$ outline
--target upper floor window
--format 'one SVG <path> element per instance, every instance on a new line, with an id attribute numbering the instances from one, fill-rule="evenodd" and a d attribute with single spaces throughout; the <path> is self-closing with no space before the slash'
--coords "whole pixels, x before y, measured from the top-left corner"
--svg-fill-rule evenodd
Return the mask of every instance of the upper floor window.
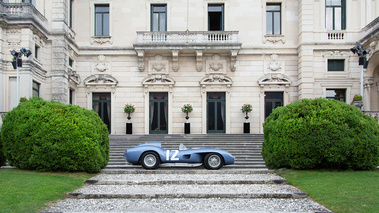
<path id="1" fill-rule="evenodd" d="M 39 58 L 40 48 L 39 46 L 35 45 L 34 54 L 34 58 L 38 59 Z"/>
<path id="2" fill-rule="evenodd" d="M 22 0 L 23 3 L 32 3 L 35 7 L 36 5 L 36 0 Z M 7 2 L 8 2 L 8 1 L 7 0 Z"/>
<path id="3" fill-rule="evenodd" d="M 281 33 L 281 4 L 267 4 L 266 7 L 266 34 L 269 35 L 280 35 Z"/>
<path id="4" fill-rule="evenodd" d="M 341 59 L 328 59 L 328 71 L 344 71 L 344 66 L 345 60 Z"/>
<path id="5" fill-rule="evenodd" d="M 70 0 L 69 3 L 69 27 L 71 27 L 72 29 L 73 23 L 73 0 Z"/>
<path id="6" fill-rule="evenodd" d="M 224 5 L 222 4 L 209 4 L 208 7 L 208 30 L 211 31 L 223 31 L 224 29 Z"/>
<path id="7" fill-rule="evenodd" d="M 95 5 L 95 36 L 109 36 L 109 5 L 107 4 L 103 4 L 105 5 Z"/>
<path id="8" fill-rule="evenodd" d="M 325 10 L 326 16 L 326 29 L 329 30 L 345 30 L 346 28 L 346 0 L 326 0 L 326 12 Z"/>
<path id="9" fill-rule="evenodd" d="M 166 5 L 151 5 L 151 31 L 167 31 L 167 9 Z"/>

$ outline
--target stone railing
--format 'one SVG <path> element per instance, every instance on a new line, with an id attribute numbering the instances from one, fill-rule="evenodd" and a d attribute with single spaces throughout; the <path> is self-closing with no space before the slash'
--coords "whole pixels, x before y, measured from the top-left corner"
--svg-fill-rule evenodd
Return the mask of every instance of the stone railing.
<path id="1" fill-rule="evenodd" d="M 363 111 L 363 113 L 370 116 L 370 117 L 379 118 L 379 111 Z"/>
<path id="2" fill-rule="evenodd" d="M 345 36 L 345 32 L 343 31 L 335 31 L 331 32 L 328 32 L 327 34 L 328 40 L 344 40 Z"/>
<path id="3" fill-rule="evenodd" d="M 12 18 L 23 19 L 28 19 L 32 18 L 33 19 L 37 22 L 42 24 L 46 24 L 47 20 L 32 4 L 28 3 L 4 3 L 0 0 L 0 13 L 6 15 L 8 19 L 14 19 Z"/>
<path id="4" fill-rule="evenodd" d="M 196 44 L 219 43 L 238 43 L 238 31 L 168 31 L 160 32 L 142 31 L 138 31 L 137 34 L 138 40 L 138 44 L 153 43 L 177 44 L 192 44 L 196 43 Z"/>

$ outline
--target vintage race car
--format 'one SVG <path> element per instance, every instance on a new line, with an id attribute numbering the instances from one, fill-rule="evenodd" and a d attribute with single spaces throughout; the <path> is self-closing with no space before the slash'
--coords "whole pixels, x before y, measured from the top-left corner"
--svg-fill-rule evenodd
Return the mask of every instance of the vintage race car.
<path id="1" fill-rule="evenodd" d="M 189 149 L 181 143 L 178 150 L 167 150 L 162 148 L 161 142 L 150 142 L 148 143 L 141 144 L 133 148 L 127 149 L 124 154 L 125 160 L 131 164 L 142 165 L 143 168 L 148 169 L 157 169 L 160 164 L 177 163 L 188 163 L 186 164 L 203 163 L 206 169 L 215 170 L 219 169 L 225 165 L 234 164 L 234 157 L 228 152 L 220 149 L 206 148 L 199 148 Z"/>

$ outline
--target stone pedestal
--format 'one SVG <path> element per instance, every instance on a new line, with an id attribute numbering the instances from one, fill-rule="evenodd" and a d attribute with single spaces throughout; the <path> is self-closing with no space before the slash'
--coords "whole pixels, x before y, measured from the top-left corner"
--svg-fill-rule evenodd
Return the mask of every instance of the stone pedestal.
<path id="1" fill-rule="evenodd" d="M 250 123 L 244 123 L 244 133 L 250 133 Z"/>
<path id="2" fill-rule="evenodd" d="M 126 123 L 126 134 L 132 134 L 132 123 Z"/>
<path id="3" fill-rule="evenodd" d="M 185 123 L 184 126 L 184 133 L 186 134 L 190 134 L 190 123 Z"/>

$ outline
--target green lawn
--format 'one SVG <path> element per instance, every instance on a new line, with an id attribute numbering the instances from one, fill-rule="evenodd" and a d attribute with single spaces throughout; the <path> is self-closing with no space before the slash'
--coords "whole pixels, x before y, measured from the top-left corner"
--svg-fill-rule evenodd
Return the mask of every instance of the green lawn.
<path id="1" fill-rule="evenodd" d="M 0 169 L 0 213 L 17 212 L 17 213 L 30 212 L 38 212 L 44 209 L 48 203 L 63 199 L 66 192 L 72 191 L 84 185 L 84 181 L 94 176 L 94 174 L 80 173 L 54 173 L 36 172 L 13 169 Z"/>
<path id="2" fill-rule="evenodd" d="M 288 180 L 289 184 L 299 188 L 303 191 L 308 193 L 311 198 L 312 199 L 328 208 L 332 211 L 339 213 L 350 213 L 365 212 L 369 213 L 378 212 L 379 208 L 379 169 L 372 171 L 345 171 L 341 172 L 333 171 L 310 171 L 288 170 L 276 173 Z"/>

